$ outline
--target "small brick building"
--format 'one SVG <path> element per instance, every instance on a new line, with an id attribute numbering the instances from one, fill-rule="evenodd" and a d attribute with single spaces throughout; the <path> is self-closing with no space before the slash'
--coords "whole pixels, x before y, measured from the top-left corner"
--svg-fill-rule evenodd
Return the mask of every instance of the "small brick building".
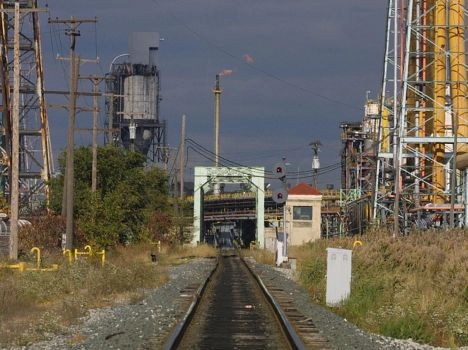
<path id="1" fill-rule="evenodd" d="M 300 183 L 288 190 L 288 196 L 285 205 L 285 225 L 288 236 L 288 245 L 301 245 L 321 238 L 321 213 L 322 195 L 317 189 L 305 183 Z M 265 229 L 265 246 L 268 250 L 275 251 L 276 231 L 283 232 L 283 223 L 279 223 L 281 227 L 276 228 L 270 227 Z"/>
<path id="2" fill-rule="evenodd" d="M 285 217 L 286 229 L 289 235 L 289 245 L 301 245 L 308 242 L 320 239 L 321 235 L 321 209 L 322 195 L 316 188 L 312 187 L 307 184 L 302 182 L 293 187 L 288 190 L 288 197 L 286 203 Z"/>

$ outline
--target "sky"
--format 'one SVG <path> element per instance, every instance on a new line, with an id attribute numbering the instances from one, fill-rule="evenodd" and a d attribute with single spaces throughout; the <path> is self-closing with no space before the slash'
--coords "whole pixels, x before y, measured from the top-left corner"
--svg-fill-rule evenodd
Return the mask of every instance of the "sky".
<path id="1" fill-rule="evenodd" d="M 168 144 L 174 156 L 180 143 L 182 114 L 186 115 L 186 132 L 188 137 L 209 150 L 214 151 L 214 87 L 216 75 L 228 69 L 233 73 L 221 76 L 220 156 L 246 166 L 262 166 L 270 170 L 285 157 L 289 182 L 294 184 L 300 181 L 311 183 L 313 178 L 303 178 L 304 172 L 310 171 L 313 153 L 309 144 L 314 140 L 322 143 L 319 155 L 321 169 L 339 163 L 342 147 L 339 124 L 344 121 L 361 121 L 367 96 L 376 99 L 380 93 L 384 55 L 387 2 L 371 0 L 350 1 L 346 0 L 243 0 L 235 1 L 213 0 L 137 0 L 132 2 L 120 0 L 83 0 L 77 1 L 47 0 L 39 3 L 50 11 L 41 15 L 41 26 L 45 88 L 68 90 L 68 62 L 55 59 L 59 56 L 69 56 L 69 38 L 65 33 L 66 26 L 48 23 L 48 18 L 71 19 L 97 19 L 96 23 L 81 23 L 76 49 L 82 59 L 99 59 L 99 63 L 84 63 L 81 68 L 81 75 L 92 74 L 103 75 L 108 72 L 111 61 L 118 55 L 128 52 L 128 37 L 131 32 L 156 32 L 160 33 L 159 64 L 161 75 L 161 93 L 160 118 L 168 121 Z M 54 154 L 65 148 L 68 111 L 52 106 L 67 103 L 64 97 L 46 95 Z M 194 166 L 213 165 L 189 147 L 187 165 L 189 177 Z M 318 176 L 318 187 L 323 188 L 328 184 L 340 185 L 340 171 L 336 170 Z M 91 125 L 91 114 L 83 112 L 78 116 L 78 123 Z M 90 84 L 82 80 L 79 87 L 90 90 Z M 86 142 L 86 135 L 77 135 L 77 142 Z M 80 100 L 81 105 L 90 105 L 90 101 Z"/>

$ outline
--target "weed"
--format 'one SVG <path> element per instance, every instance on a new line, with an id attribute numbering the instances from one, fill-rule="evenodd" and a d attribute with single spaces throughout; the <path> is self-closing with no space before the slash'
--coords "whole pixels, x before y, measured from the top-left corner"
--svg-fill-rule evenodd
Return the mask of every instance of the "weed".
<path id="1" fill-rule="evenodd" d="M 431 343 L 434 341 L 432 330 L 425 325 L 424 319 L 411 313 L 407 313 L 398 318 L 390 318 L 383 320 L 379 328 L 380 333 L 384 335 L 400 339 L 411 339 L 417 342 L 426 344 Z"/>
<path id="2" fill-rule="evenodd" d="M 252 257 L 259 263 L 270 265 L 274 265 L 275 263 L 275 255 L 271 252 L 264 249 L 254 249 L 250 250 L 245 250 L 241 251 L 241 254 L 246 257 L 248 256 Z"/>
<path id="3" fill-rule="evenodd" d="M 391 233 L 375 230 L 358 238 L 363 244 L 353 249 L 353 243 L 356 237 L 344 237 L 318 241 L 291 249 L 298 262 L 300 281 L 310 293 L 313 300 L 324 305 L 326 290 L 326 264 L 327 258 L 326 247 L 352 249 L 352 271 L 351 294 L 347 300 L 338 307 L 333 310 L 365 329 L 400 338 L 407 338 L 439 346 L 465 346 L 467 342 L 468 326 L 468 244 L 465 232 L 460 230 L 413 232 L 410 236 L 393 238 Z"/>
<path id="4" fill-rule="evenodd" d="M 147 290 L 158 286 L 168 280 L 167 265 L 174 261 L 179 261 L 193 257 L 213 257 L 218 253 L 215 249 L 205 246 L 194 248 L 169 249 L 164 246 L 158 253 L 158 264 L 152 263 L 150 254 L 156 247 L 150 244 L 115 248 L 107 252 L 107 262 L 103 267 L 100 260 L 84 256 L 70 266 L 62 254 L 50 253 L 47 257 L 48 263 L 57 263 L 61 265 L 57 271 L 49 272 L 30 271 L 20 272 L 7 269 L 0 269 L 0 348 L 4 345 L 24 345 L 45 339 L 51 334 L 58 332 L 74 323 L 90 309 L 111 305 L 117 302 L 136 303 L 143 299 Z"/>

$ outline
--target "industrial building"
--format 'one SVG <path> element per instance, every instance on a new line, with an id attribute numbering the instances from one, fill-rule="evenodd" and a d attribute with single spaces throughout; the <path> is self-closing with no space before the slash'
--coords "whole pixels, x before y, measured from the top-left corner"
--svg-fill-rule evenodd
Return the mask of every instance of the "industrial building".
<path id="1" fill-rule="evenodd" d="M 395 234 L 408 232 L 413 228 L 459 227 L 468 225 L 467 205 L 468 187 L 467 163 L 468 141 L 468 122 L 466 66 L 466 9 L 464 1 L 440 1 L 436 0 L 399 2 L 394 0 L 389 0 L 388 9 L 383 78 L 381 92 L 376 102 L 367 101 L 366 112 L 362 120 L 356 124 L 342 123 L 343 158 L 342 189 L 355 191 L 355 196 L 348 204 L 356 209 L 346 208 L 348 212 L 359 213 L 359 224 L 385 226 L 393 230 Z"/>
<path id="2" fill-rule="evenodd" d="M 368 95 L 360 120 L 341 122 L 341 186 L 340 190 L 322 189 L 321 228 L 322 236 L 363 233 L 371 226 L 386 227 L 396 234 L 407 233 L 412 229 L 448 227 L 466 227 L 468 223 L 468 120 L 466 61 L 466 9 L 464 0 L 448 1 L 435 0 L 405 1 L 388 0 L 387 24 L 384 38 L 385 48 L 380 92 L 371 100 Z M 18 185 L 20 206 L 26 212 L 39 208 L 48 198 L 47 184 L 53 172 L 53 167 L 46 107 L 37 1 L 1 2 L 1 16 L 0 43 L 2 58 L 0 85 L 1 93 L 0 188 L 8 200 L 12 182 Z M 128 37 L 128 52 L 117 55 L 111 63 L 105 78 L 105 143 L 138 151 L 145 155 L 150 163 L 168 164 L 167 124 L 160 114 L 160 76 L 158 56 L 160 38 L 157 32 L 133 32 Z M 214 147 L 215 167 L 219 166 L 219 108 L 221 91 L 219 79 L 223 72 L 217 75 L 213 92 L 215 96 Z M 205 205 L 232 206 L 231 199 L 223 204 L 222 183 L 216 183 L 213 191 L 220 196 Z M 319 143 L 314 142 L 315 152 L 312 167 L 315 182 L 320 167 L 317 154 Z M 18 181 L 11 180 L 12 159 L 18 159 Z M 212 223 L 218 218 L 205 218 Z"/>
<path id="3" fill-rule="evenodd" d="M 160 40 L 158 32 L 132 32 L 129 37 L 129 53 L 116 56 L 111 64 L 109 73 L 107 77 L 106 106 L 107 112 L 106 127 L 109 131 L 106 138 L 106 143 L 135 150 L 147 156 L 148 160 L 154 163 L 166 163 L 168 157 L 167 150 L 166 121 L 160 118 L 159 106 L 160 100 L 160 74 L 157 60 Z"/>

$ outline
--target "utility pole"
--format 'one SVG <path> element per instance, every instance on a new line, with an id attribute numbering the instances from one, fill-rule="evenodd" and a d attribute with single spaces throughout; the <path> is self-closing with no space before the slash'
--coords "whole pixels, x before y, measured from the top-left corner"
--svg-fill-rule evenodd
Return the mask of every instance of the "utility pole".
<path id="1" fill-rule="evenodd" d="M 186 128 L 186 116 L 184 113 L 182 116 L 182 122 L 181 141 L 179 162 L 180 174 L 180 199 L 183 200 L 184 196 L 184 181 L 185 159 L 185 150 Z"/>
<path id="2" fill-rule="evenodd" d="M 14 37 L 14 79 L 13 98 L 12 121 L 12 146 L 11 153 L 12 157 L 11 162 L 11 176 L 10 203 L 11 207 L 9 257 L 13 260 L 17 260 L 18 256 L 18 234 L 19 190 L 19 109 L 20 75 L 20 64 L 19 60 L 20 46 L 20 40 L 19 36 L 20 32 L 20 3 L 15 1 Z"/>
<path id="3" fill-rule="evenodd" d="M 10 223 L 9 258 L 17 261 L 18 255 L 19 187 L 20 183 L 21 170 L 27 171 L 30 169 L 20 169 L 20 133 L 19 128 L 20 118 L 30 121 L 28 111 L 38 107 L 41 120 L 39 129 L 42 143 L 43 166 L 41 170 L 41 181 L 48 182 L 50 173 L 49 163 L 50 159 L 47 134 L 48 130 L 43 91 L 42 78 L 42 60 L 40 50 L 40 38 L 37 12 L 45 12 L 45 9 L 37 9 L 37 1 L 32 1 L 27 4 L 16 2 L 2 3 L 0 11 L 2 24 L 0 49 L 3 62 L 1 66 L 2 76 L 1 80 L 2 86 L 2 98 L 4 122 L 4 145 L 9 162 L 8 173 L 10 188 L 9 204 L 10 208 Z M 33 87 L 39 104 L 32 106 L 29 97 L 25 97 L 29 86 Z M 8 53 L 10 45 L 8 31 L 13 27 L 13 59 L 8 58 Z M 13 61 L 13 89 L 10 88 L 10 69 L 8 64 Z M 24 157 L 32 157 L 33 151 L 24 147 Z M 34 57 L 34 61 L 29 61 L 27 68 L 22 69 L 22 65 L 26 65 L 26 57 Z M 32 25 L 32 38 L 26 28 L 26 22 Z M 36 80 L 27 74 L 32 71 L 35 66 Z M 22 45 L 21 38 L 33 45 Z M 47 184 L 44 191 L 47 197 Z M 28 55 L 32 50 L 35 55 Z M 32 18 L 26 19 L 30 13 Z M 6 16 L 11 12 L 13 16 Z M 34 159 L 39 164 L 40 160 Z M 24 54 L 27 50 L 28 54 Z"/>
<path id="4" fill-rule="evenodd" d="M 215 97 L 214 116 L 214 138 L 215 142 L 214 143 L 215 163 L 215 167 L 219 167 L 219 135 L 220 113 L 220 98 L 222 91 L 220 87 L 220 76 L 218 73 L 216 76 L 216 83 L 215 87 L 213 91 Z"/>
<path id="5" fill-rule="evenodd" d="M 79 20 L 72 17 L 68 20 L 57 19 L 53 20 L 49 19 L 49 23 L 60 23 L 69 25 L 66 35 L 70 35 L 70 73 L 69 106 L 69 119 L 66 170 L 64 185 L 64 199 L 62 203 L 66 204 L 65 212 L 62 207 L 62 214 L 66 212 L 66 231 L 62 241 L 62 249 L 73 249 L 74 203 L 74 134 L 76 111 L 76 104 L 80 61 L 80 57 L 75 55 L 76 37 L 81 35 L 78 26 L 83 23 L 97 22 L 96 18 L 92 20 L 87 19 L 83 20 Z"/>
<path id="6" fill-rule="evenodd" d="M 111 93 L 109 97 L 109 116 L 108 135 L 108 142 L 110 145 L 115 146 L 114 144 L 113 129 L 113 125 L 114 105 L 114 99 L 115 97 L 113 93 Z"/>
<path id="7" fill-rule="evenodd" d="M 318 153 L 320 150 L 320 146 L 322 145 L 320 141 L 317 140 L 310 143 L 309 142 L 309 146 L 311 146 L 313 151 L 312 165 L 313 175 L 313 185 L 316 189 L 317 187 L 318 170 L 320 169 L 320 165 Z"/>
<path id="8" fill-rule="evenodd" d="M 98 89 L 99 83 L 103 80 L 107 78 L 105 77 L 91 76 L 93 77 L 89 77 L 93 85 L 93 115 L 92 138 L 92 193 L 96 192 L 97 186 L 97 147 L 98 125 L 98 121 L 99 109 L 98 105 L 99 87 Z"/>

